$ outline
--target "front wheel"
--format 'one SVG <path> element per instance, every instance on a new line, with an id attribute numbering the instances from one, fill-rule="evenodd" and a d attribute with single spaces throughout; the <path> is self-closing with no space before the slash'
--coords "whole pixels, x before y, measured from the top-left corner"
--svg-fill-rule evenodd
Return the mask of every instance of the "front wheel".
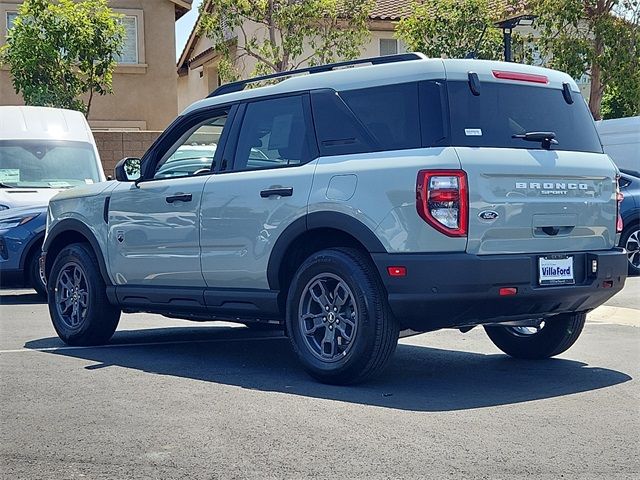
<path id="1" fill-rule="evenodd" d="M 47 297 L 46 282 L 40 268 L 39 261 L 39 254 L 40 250 L 38 248 L 35 253 L 31 257 L 28 264 L 28 278 L 31 285 L 37 293 L 39 295 L 46 298 Z"/>
<path id="2" fill-rule="evenodd" d="M 294 350 L 306 370 L 317 379 L 325 383 L 347 384 L 360 382 L 378 373 L 388 362 L 397 345 L 399 330 L 398 325 L 387 304 L 386 296 L 377 273 L 369 258 L 360 250 L 345 248 L 322 250 L 312 255 L 300 266 L 291 283 L 287 301 L 287 329 Z"/>
<path id="3" fill-rule="evenodd" d="M 108 301 L 106 294 L 106 286 L 101 274 L 95 254 L 87 244 L 77 243 L 64 248 L 56 257 L 47 282 L 49 310 L 53 325 L 60 338 L 69 345 L 98 345 L 106 343 L 112 336 L 118 324 L 121 312 Z"/>
<path id="4" fill-rule="evenodd" d="M 562 353 L 573 345 L 581 333 L 586 319 L 586 313 L 572 313 L 559 315 L 546 319 L 537 327 L 486 326 L 485 330 L 492 342 L 501 350 L 512 357 L 524 359 L 545 359 Z"/>

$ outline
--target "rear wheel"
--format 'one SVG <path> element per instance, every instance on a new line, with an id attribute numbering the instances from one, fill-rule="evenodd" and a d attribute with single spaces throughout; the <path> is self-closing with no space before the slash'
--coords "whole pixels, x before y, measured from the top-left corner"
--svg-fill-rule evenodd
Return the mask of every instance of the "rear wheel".
<path id="1" fill-rule="evenodd" d="M 526 359 L 539 359 L 548 358 L 562 353 L 571 347 L 581 334 L 586 318 L 586 313 L 560 314 L 547 319 L 537 327 L 486 326 L 485 329 L 492 342 L 501 350 L 512 357 Z"/>
<path id="2" fill-rule="evenodd" d="M 388 362 L 397 345 L 399 331 L 398 326 L 388 307 L 385 292 L 374 266 L 365 254 L 356 249 L 336 248 L 316 252 L 300 266 L 292 281 L 287 301 L 287 330 L 295 352 L 306 370 L 313 376 L 323 382 L 337 384 L 349 384 L 363 381 L 381 371 Z"/>
<path id="3" fill-rule="evenodd" d="M 88 245 L 80 243 L 70 245 L 62 250 L 55 260 L 47 282 L 49 312 L 55 329 L 61 339 L 69 345 L 97 345 L 106 343 L 112 336 L 118 324 L 121 312 L 107 301 L 106 288 L 94 253 Z"/>

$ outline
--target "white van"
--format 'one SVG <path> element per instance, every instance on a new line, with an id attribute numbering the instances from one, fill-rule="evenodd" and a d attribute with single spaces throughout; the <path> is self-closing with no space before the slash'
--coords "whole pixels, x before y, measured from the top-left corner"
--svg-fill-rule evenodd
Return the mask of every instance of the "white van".
<path id="1" fill-rule="evenodd" d="M 0 106 L 0 211 L 18 207 L 46 205 L 51 197 L 62 190 L 81 185 L 91 184 L 105 180 L 96 144 L 88 123 L 82 113 L 70 110 L 42 107 L 18 106 Z"/>
<path id="2" fill-rule="evenodd" d="M 595 122 L 605 152 L 609 155 L 619 168 L 636 172 L 640 172 L 640 116 L 607 120 Z"/>

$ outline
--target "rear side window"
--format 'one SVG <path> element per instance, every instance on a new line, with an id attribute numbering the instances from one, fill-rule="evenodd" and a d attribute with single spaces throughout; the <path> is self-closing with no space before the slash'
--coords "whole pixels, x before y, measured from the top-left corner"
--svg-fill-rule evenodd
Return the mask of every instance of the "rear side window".
<path id="1" fill-rule="evenodd" d="M 393 150 L 417 148 L 421 147 L 421 141 L 417 83 L 390 85 L 342 92 L 339 94 L 378 145 L 380 150 Z"/>
<path id="2" fill-rule="evenodd" d="M 558 144 L 552 146 L 552 150 L 564 150 L 603 153 L 590 112 L 586 104 L 578 94 L 574 94 L 574 104 L 569 104 L 565 101 L 561 90 L 541 87 L 490 82 L 481 83 L 480 95 L 474 96 L 470 90 L 467 82 L 447 82 L 451 127 L 451 144 L 458 146 L 519 148 L 526 149 L 542 149 L 541 143 L 512 138 L 513 135 L 529 132 L 555 132 Z"/>
<path id="3" fill-rule="evenodd" d="M 311 160 L 312 155 L 309 145 L 309 130 L 305 117 L 302 96 L 297 96 L 271 99 L 252 102 L 247 105 L 238 140 L 234 166 L 234 170 L 248 170 L 279 167 L 303 164 Z"/>

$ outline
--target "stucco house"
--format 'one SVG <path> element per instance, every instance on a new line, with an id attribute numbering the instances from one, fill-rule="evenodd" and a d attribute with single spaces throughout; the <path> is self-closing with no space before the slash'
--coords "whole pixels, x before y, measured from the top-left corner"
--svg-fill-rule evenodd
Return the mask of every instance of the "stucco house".
<path id="1" fill-rule="evenodd" d="M 101 96 L 94 99 L 90 115 L 89 122 L 94 130 L 129 130 L 133 131 L 162 130 L 174 119 L 178 111 L 175 65 L 176 52 L 175 41 L 175 21 L 191 9 L 192 0 L 110 0 L 109 4 L 115 11 L 124 15 L 122 21 L 126 31 L 125 47 L 115 71 L 113 81 L 113 95 Z M 7 32 L 16 16 L 21 0 L 0 0 L 0 45 L 4 44 Z M 19 105 L 23 103 L 21 97 L 14 92 L 8 67 L 0 66 L 0 105 Z"/>
<path id="2" fill-rule="evenodd" d="M 203 98 L 220 84 L 217 67 L 220 57 L 219 52 L 215 51 L 210 40 L 199 33 L 199 20 L 195 25 L 177 63 L 178 79 L 178 104 L 180 110 L 197 100 Z M 399 40 L 395 38 L 394 31 L 396 23 L 410 11 L 412 0 L 377 0 L 369 19 L 370 38 L 362 48 L 361 58 L 406 52 L 406 46 Z M 509 11 L 523 13 L 524 6 L 508 0 L 489 0 L 498 11 Z M 255 61 L 249 57 L 245 57 L 237 62 L 236 66 L 244 78 L 248 77 L 254 69 Z M 585 75 L 577 81 L 585 98 L 589 96 L 589 78 Z M 537 32 L 530 27 L 517 27 L 524 38 L 531 35 L 535 38 Z M 230 40 L 241 41 L 238 32 L 227 33 Z M 248 32 L 255 31 L 261 27 L 247 24 L 244 29 Z M 535 64 L 542 65 L 545 60 L 539 57 L 533 59 Z M 210 8 L 206 2 L 204 8 Z"/>
<path id="3" fill-rule="evenodd" d="M 199 21 L 197 21 L 178 61 L 178 104 L 180 110 L 202 98 L 215 89 L 220 83 L 218 76 L 217 65 L 220 58 L 219 53 L 213 49 L 211 41 L 198 33 Z M 363 47 L 361 54 L 362 58 L 399 53 L 406 51 L 405 45 L 394 37 L 395 24 L 402 14 L 411 5 L 411 0 L 377 0 L 376 5 L 369 18 L 369 27 L 371 35 L 367 43 Z M 244 77 L 249 76 L 253 70 L 255 63 L 252 58 L 245 58 L 239 61 L 237 66 Z M 236 32 L 228 32 L 230 40 L 237 37 Z M 246 29 L 251 30 L 252 26 L 246 25 Z"/>

